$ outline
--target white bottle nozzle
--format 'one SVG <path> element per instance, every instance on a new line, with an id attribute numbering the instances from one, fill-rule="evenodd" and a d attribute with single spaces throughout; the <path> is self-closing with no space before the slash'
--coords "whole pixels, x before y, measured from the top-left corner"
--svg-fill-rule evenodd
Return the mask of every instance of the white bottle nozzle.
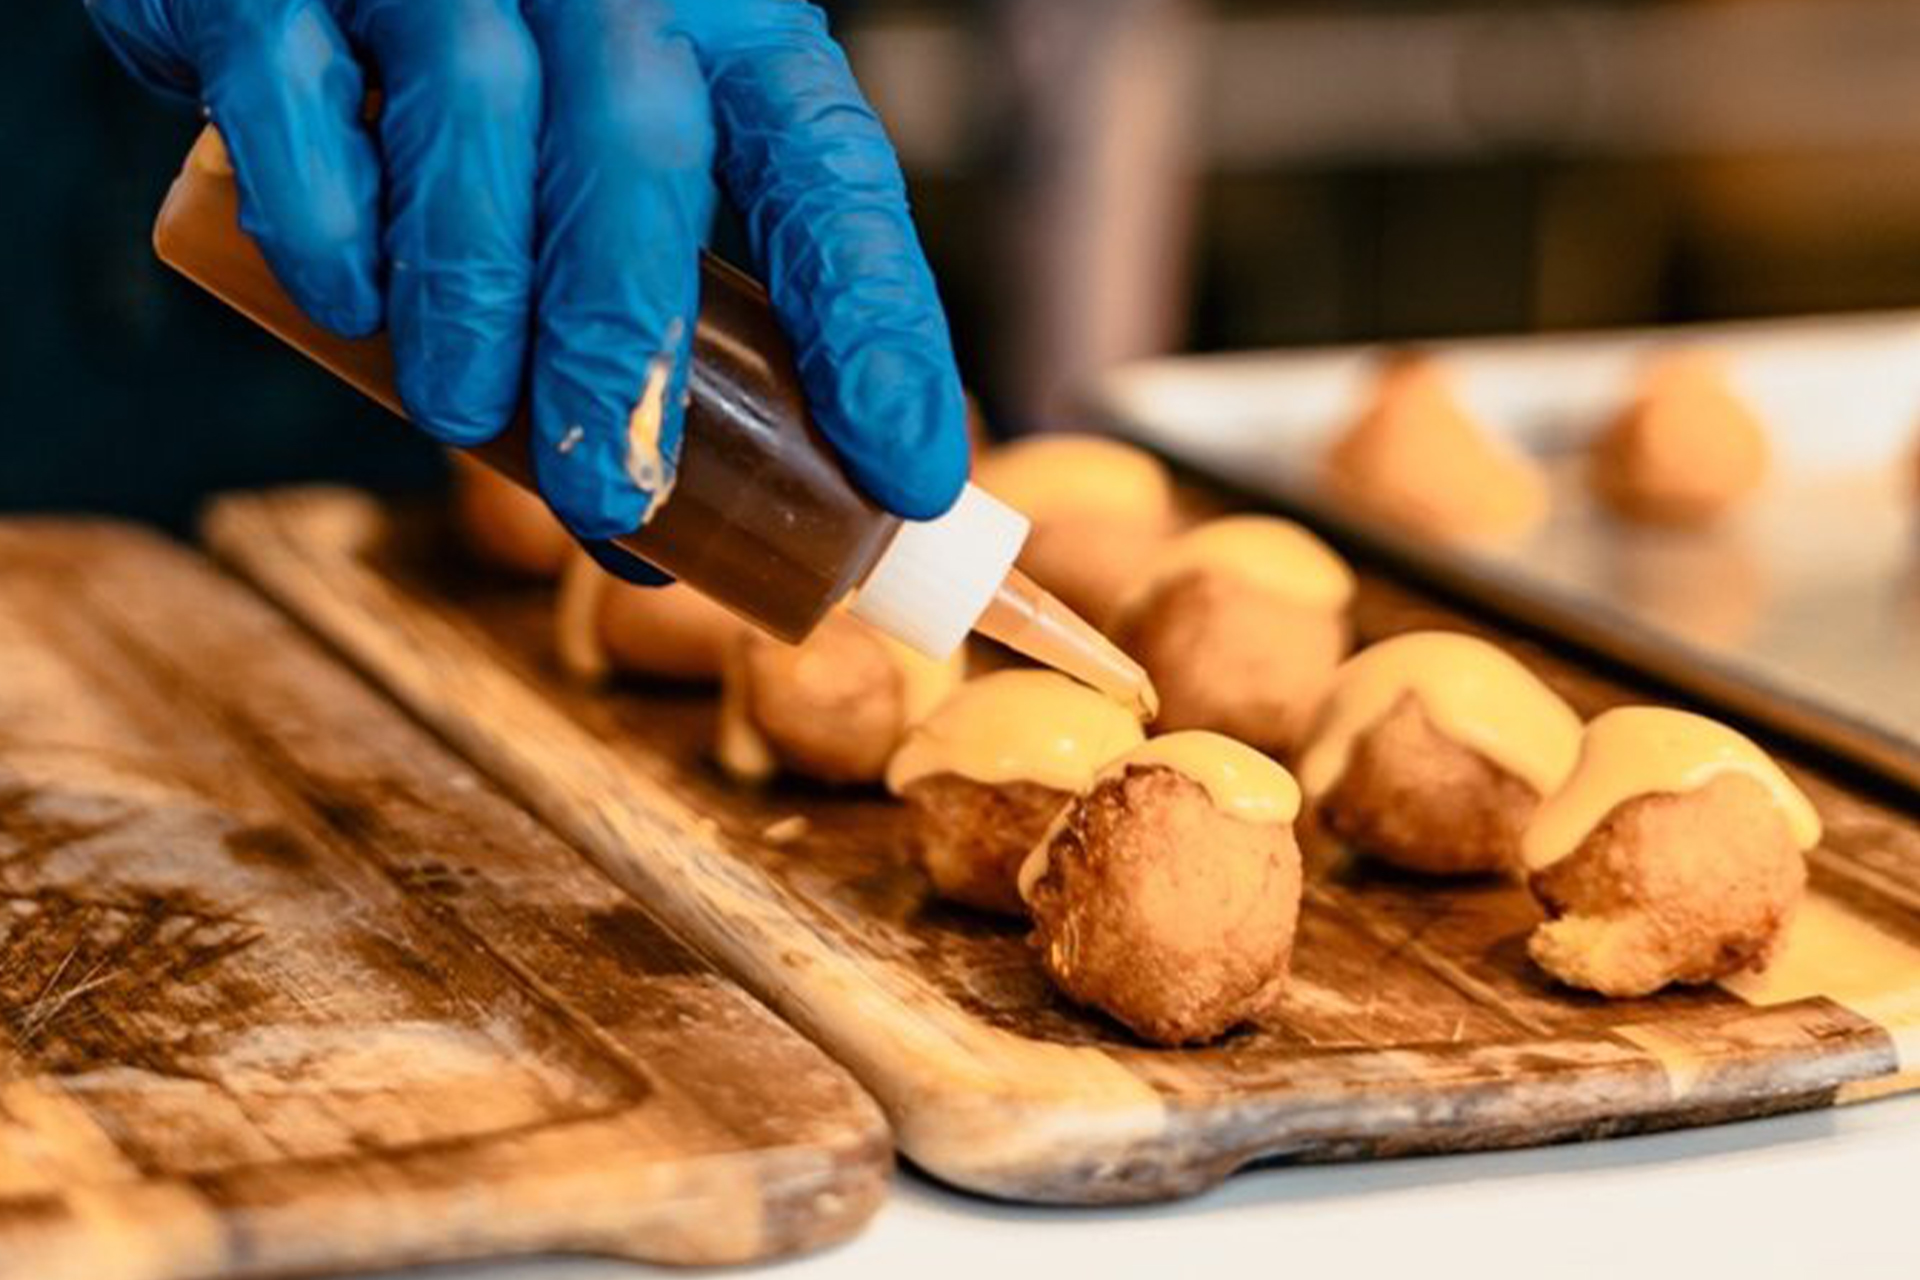
<path id="1" fill-rule="evenodd" d="M 947 513 L 930 521 L 906 521 L 848 604 L 849 613 L 929 657 L 943 661 L 959 647 L 986 609 L 1013 566 L 1030 530 L 1028 518 L 970 483 Z"/>

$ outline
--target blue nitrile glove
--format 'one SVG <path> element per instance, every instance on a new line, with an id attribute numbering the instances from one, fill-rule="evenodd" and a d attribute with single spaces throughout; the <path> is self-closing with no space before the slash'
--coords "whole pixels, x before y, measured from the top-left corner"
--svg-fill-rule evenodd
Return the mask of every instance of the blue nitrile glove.
<path id="1" fill-rule="evenodd" d="M 818 9 L 794 0 L 86 0 L 90 13 L 119 58 L 148 85 L 198 98 L 224 137 L 239 179 L 242 221 L 291 295 L 314 320 L 344 336 L 389 329 L 408 412 L 437 440 L 472 446 L 504 428 L 530 368 L 536 469 L 546 499 L 578 538 L 598 541 L 636 529 L 653 499 L 627 472 L 629 420 L 656 369 L 666 380 L 661 451 L 670 467 L 678 452 L 688 348 L 697 302 L 697 258 L 714 202 L 716 172 L 743 215 L 819 425 L 859 483 L 884 506 L 911 519 L 937 515 L 955 499 L 968 469 L 962 397 L 942 310 L 910 220 L 897 160 Z M 376 80 L 384 98 L 377 126 L 362 125 L 364 92 Z"/>

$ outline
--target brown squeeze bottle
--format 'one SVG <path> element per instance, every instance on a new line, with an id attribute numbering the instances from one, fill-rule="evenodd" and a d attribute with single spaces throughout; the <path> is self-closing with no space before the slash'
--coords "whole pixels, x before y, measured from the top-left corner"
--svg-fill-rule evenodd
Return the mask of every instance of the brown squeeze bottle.
<path id="1" fill-rule="evenodd" d="M 1145 673 L 1094 629 L 1012 567 L 1028 531 L 1025 518 L 970 484 L 948 514 L 929 522 L 903 521 L 879 508 L 853 485 L 809 418 L 790 351 L 760 285 L 716 259 L 704 257 L 679 469 L 672 486 L 639 530 L 615 541 L 781 639 L 797 642 L 837 604 L 927 655 L 943 659 L 974 629 L 1152 715 L 1155 695 Z M 281 289 L 256 247 L 239 227 L 237 186 L 222 141 L 210 126 L 197 141 L 161 209 L 153 238 L 159 258 L 397 414 L 403 414 L 386 337 L 342 340 L 311 323 Z M 470 451 L 474 458 L 532 489 L 531 439 L 524 409 L 501 436 Z"/>

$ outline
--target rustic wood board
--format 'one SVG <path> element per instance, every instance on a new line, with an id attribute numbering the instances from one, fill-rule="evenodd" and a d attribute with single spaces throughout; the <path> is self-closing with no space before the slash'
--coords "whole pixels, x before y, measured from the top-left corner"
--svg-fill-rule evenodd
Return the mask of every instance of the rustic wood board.
<path id="1" fill-rule="evenodd" d="M 671 1262 L 739 1262 L 816 1246 L 853 1234 L 883 1199 L 893 1157 L 883 1115 L 851 1077 L 644 915 L 621 890 L 244 585 L 160 537 L 101 523 L 0 521 L 0 1276 L 22 1280 L 156 1280 L 330 1271 L 535 1250 L 582 1250 Z"/>
<path id="2" fill-rule="evenodd" d="M 351 493 L 305 491 L 231 499 L 207 526 L 218 552 L 349 655 L 618 879 L 852 1068 L 888 1109 L 903 1153 L 942 1180 L 999 1197 L 1090 1204 L 1191 1194 L 1254 1160 L 1317 1160 L 1536 1144 L 1821 1107 L 1920 1083 L 1920 829 L 1906 816 L 1803 771 L 1832 832 L 1813 860 L 1815 895 L 1787 962 L 1745 998 L 1718 987 L 1612 1004 L 1554 988 L 1525 960 L 1524 937 L 1538 915 L 1521 889 L 1487 884 L 1446 891 L 1336 860 L 1311 865 L 1293 998 L 1276 1026 L 1200 1050 L 1154 1051 L 1052 995 L 1015 926 L 934 904 L 910 860 L 902 810 L 879 797 L 789 786 L 758 793 L 729 786 L 703 759 L 715 711 L 709 698 L 636 685 L 598 694 L 569 685 L 551 662 L 549 594 L 500 588 L 466 568 L 433 518 L 393 518 Z M 1396 589 L 1370 581 L 1359 609 L 1364 636 L 1457 620 Z M 1537 649 L 1521 651 L 1589 712 L 1629 694 Z M 795 813 L 809 820 L 802 839 L 770 842 L 767 828 Z"/>

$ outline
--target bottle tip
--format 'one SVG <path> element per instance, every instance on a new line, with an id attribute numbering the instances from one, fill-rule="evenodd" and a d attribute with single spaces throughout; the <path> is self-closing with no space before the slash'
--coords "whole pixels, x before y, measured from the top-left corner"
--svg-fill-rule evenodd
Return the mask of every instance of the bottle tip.
<path id="1" fill-rule="evenodd" d="M 1129 707 L 1145 723 L 1158 714 L 1158 696 L 1146 671 L 1103 634 L 1017 569 L 1011 570 L 975 629 L 1024 655 L 1075 678 Z"/>
<path id="2" fill-rule="evenodd" d="M 1143 723 L 1149 723 L 1158 718 L 1160 707 L 1160 700 L 1156 689 L 1147 673 L 1135 665 L 1139 673 L 1139 682 L 1135 690 L 1134 709 Z"/>

